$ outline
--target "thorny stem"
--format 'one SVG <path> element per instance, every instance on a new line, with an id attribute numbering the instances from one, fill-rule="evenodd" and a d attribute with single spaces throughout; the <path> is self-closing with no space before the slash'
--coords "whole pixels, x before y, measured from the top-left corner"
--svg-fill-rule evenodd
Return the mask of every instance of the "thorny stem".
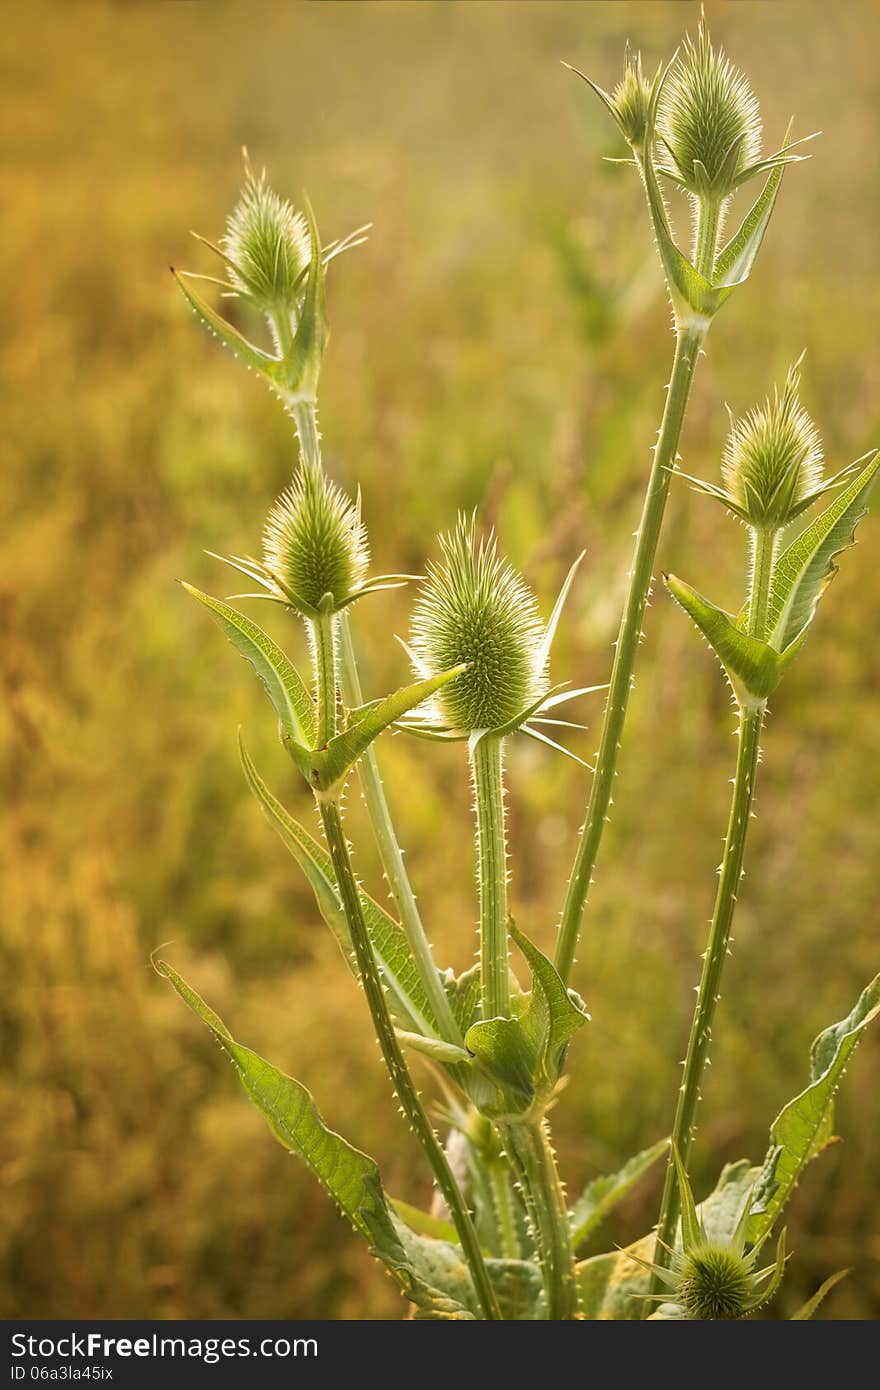
<path id="1" fill-rule="evenodd" d="M 721 220 L 721 204 L 719 200 L 701 197 L 697 204 L 694 249 L 694 265 L 696 270 L 708 280 L 712 280 Z"/>
<path id="2" fill-rule="evenodd" d="M 501 1320 L 501 1315 L 472 1220 L 449 1164 L 420 1099 L 394 1030 L 365 921 L 338 805 L 335 801 L 319 803 L 320 814 L 354 949 L 360 977 L 384 1061 L 404 1113 L 427 1158 L 448 1207 L 470 1270 L 479 1304 L 487 1320 Z"/>
<path id="3" fill-rule="evenodd" d="M 673 1153 L 677 1150 L 686 1171 L 693 1137 L 695 1116 L 699 1104 L 701 1079 L 707 1060 L 723 969 L 728 954 L 731 929 L 742 872 L 743 860 L 754 790 L 765 704 L 741 707 L 738 737 L 739 745 L 728 826 L 714 910 L 686 1055 L 683 1080 L 678 1098 L 672 1136 L 672 1144 L 658 1223 L 654 1262 L 662 1268 L 667 1268 L 670 1257 L 668 1247 L 674 1247 L 680 1204 Z M 650 1293 L 660 1292 L 659 1277 L 653 1277 Z"/>
<path id="4" fill-rule="evenodd" d="M 436 967 L 393 824 L 374 750 L 370 746 L 361 757 L 358 770 L 364 801 L 385 874 L 411 951 L 434 1013 L 442 1039 L 461 1045 L 462 1033 L 456 1022 L 445 990 Z M 340 677 L 343 700 L 348 708 L 356 708 L 364 702 L 347 612 L 343 612 L 339 617 Z"/>
<path id="5" fill-rule="evenodd" d="M 431 949 L 405 865 L 385 794 L 375 752 L 369 747 L 359 762 L 359 773 L 364 800 L 384 872 L 421 979 L 432 1007 L 441 1038 L 460 1045 L 462 1038 L 432 956 Z M 343 611 L 338 618 L 339 676 L 343 700 L 348 708 L 356 708 L 364 702 L 347 611 Z M 320 441 L 315 403 L 302 401 L 294 409 L 294 418 L 304 463 L 316 467 L 321 467 Z"/>
<path id="6" fill-rule="evenodd" d="M 503 760 L 503 739 L 490 733 L 477 739 L 471 753 L 471 761 L 475 807 L 480 909 L 480 957 L 483 1020 L 510 1016 L 509 953 L 507 915 L 507 861 L 504 816 Z"/>
<path id="7" fill-rule="evenodd" d="M 777 553 L 779 532 L 775 527 L 753 528 L 751 534 L 751 585 L 748 620 L 748 635 L 764 640 L 766 635 L 769 595 L 774 566 Z"/>
<path id="8" fill-rule="evenodd" d="M 522 1255 L 515 1217 L 513 1197 L 510 1186 L 510 1169 L 504 1160 L 495 1160 L 489 1166 L 489 1171 L 493 1205 L 500 1242 L 502 1257 L 510 1259 L 520 1259 Z"/>
<path id="9" fill-rule="evenodd" d="M 336 643 L 336 619 L 334 614 L 327 612 L 319 615 L 310 625 L 312 637 L 315 677 L 317 713 L 316 741 L 318 749 L 324 748 L 337 732 Z"/>
<path id="10" fill-rule="evenodd" d="M 578 1296 L 571 1226 L 564 1192 L 559 1178 L 546 1121 L 533 1123 L 509 1123 L 498 1126 L 514 1169 L 521 1183 L 528 1213 L 534 1228 L 541 1254 L 548 1320 L 573 1320 L 578 1313 Z"/>
<path id="11" fill-rule="evenodd" d="M 706 323 L 695 322 L 679 326 L 667 397 L 638 531 L 623 614 L 617 639 L 592 790 L 568 888 L 558 934 L 555 961 L 558 970 L 566 984 L 570 976 L 587 899 L 608 814 L 621 739 L 625 723 L 645 611 L 668 492 L 698 355 L 706 332 Z"/>

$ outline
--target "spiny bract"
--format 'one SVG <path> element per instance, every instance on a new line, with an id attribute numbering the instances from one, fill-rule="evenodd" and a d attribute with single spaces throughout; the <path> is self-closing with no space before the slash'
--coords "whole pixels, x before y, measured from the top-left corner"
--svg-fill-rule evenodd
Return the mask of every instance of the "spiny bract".
<path id="1" fill-rule="evenodd" d="M 782 394 L 776 389 L 773 397 L 741 419 L 734 422 L 723 451 L 722 474 L 728 492 L 747 520 L 755 526 L 783 527 L 799 511 L 799 505 L 821 485 L 823 470 L 821 441 L 814 423 L 801 405 L 798 394 L 800 379 L 796 365 L 789 370 Z"/>
<path id="2" fill-rule="evenodd" d="M 317 468 L 305 465 L 273 506 L 266 521 L 263 542 L 264 561 L 267 572 L 280 585 L 280 593 L 302 612 L 316 612 L 326 594 L 332 595 L 335 607 L 339 607 L 362 582 L 369 562 L 367 538 L 357 507 Z"/>
<path id="3" fill-rule="evenodd" d="M 246 182 L 240 198 L 228 219 L 221 246 L 229 262 L 230 279 L 237 290 L 265 312 L 294 305 L 311 257 L 307 220 L 268 186 L 265 170 L 257 177 L 246 162 Z"/>
<path id="4" fill-rule="evenodd" d="M 705 26 L 701 23 L 696 40 L 686 37 L 681 55 L 668 77 L 658 117 L 658 133 L 674 163 L 674 171 L 689 192 L 725 198 L 735 189 L 737 177 L 760 155 L 761 125 L 758 103 L 746 78 L 712 44 Z"/>
<path id="5" fill-rule="evenodd" d="M 511 722 L 547 690 L 541 648 L 544 631 L 535 599 L 521 578 L 499 554 L 494 534 L 478 542 L 474 519 L 461 518 L 453 533 L 440 539 L 443 561 L 431 567 L 414 612 L 412 648 L 418 674 L 429 677 L 464 662 L 470 667 L 435 698 L 442 717 L 452 727 L 463 732 L 499 728 Z"/>

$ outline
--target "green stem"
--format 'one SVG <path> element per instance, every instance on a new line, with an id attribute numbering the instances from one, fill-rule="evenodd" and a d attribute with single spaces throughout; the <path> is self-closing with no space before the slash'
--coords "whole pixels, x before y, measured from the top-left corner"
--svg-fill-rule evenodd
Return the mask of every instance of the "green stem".
<path id="1" fill-rule="evenodd" d="M 391 817 L 375 752 L 370 746 L 362 756 L 358 768 L 363 797 L 382 864 L 408 943 L 433 1010 L 435 1021 L 444 1040 L 462 1045 L 462 1033 L 456 1022 L 445 990 L 436 967 Z M 339 617 L 340 677 L 343 700 L 348 708 L 355 708 L 364 703 L 348 615 L 344 611 Z"/>
<path id="2" fill-rule="evenodd" d="M 510 1169 L 505 1161 L 495 1161 L 489 1165 L 489 1171 L 493 1203 L 500 1240 L 502 1257 L 510 1259 L 518 1259 L 522 1256 L 514 1209 L 514 1201 L 510 1185 Z"/>
<path id="3" fill-rule="evenodd" d="M 371 746 L 363 755 L 359 764 L 359 774 L 366 808 L 384 872 L 421 980 L 431 1004 L 440 1036 L 445 1040 L 461 1045 L 462 1037 L 433 959 L 430 946 L 408 875 L 387 802 L 375 753 Z M 364 703 L 348 613 L 344 611 L 338 617 L 339 676 L 343 700 L 348 708 L 355 708 Z M 304 464 L 321 468 L 320 437 L 317 422 L 317 410 L 314 402 L 300 402 L 294 408 L 293 414 Z"/>
<path id="4" fill-rule="evenodd" d="M 591 795 L 566 896 L 557 941 L 555 962 L 562 979 L 568 982 L 574 960 L 580 928 L 608 814 L 646 606 L 673 467 L 697 361 L 707 324 L 696 322 L 678 328 L 671 379 L 638 531 L 626 599 L 616 645 Z"/>
<path id="5" fill-rule="evenodd" d="M 738 753 L 725 846 L 710 932 L 685 1059 L 683 1081 L 678 1098 L 672 1136 L 672 1144 L 687 1171 L 702 1076 L 707 1060 L 722 975 L 729 948 L 732 923 L 739 889 L 759 755 L 759 744 L 765 709 L 764 702 L 754 706 L 744 706 L 740 713 Z M 661 1207 L 654 1260 L 660 1267 L 667 1267 L 670 1257 L 668 1247 L 674 1247 L 680 1204 L 674 1161 L 670 1155 Z M 655 1275 L 651 1289 L 652 1294 L 660 1291 L 660 1281 Z"/>
<path id="6" fill-rule="evenodd" d="M 534 1123 L 506 1123 L 499 1128 L 513 1166 L 520 1180 L 526 1205 L 539 1244 L 547 1305 L 547 1320 L 572 1320 L 578 1313 L 578 1295 L 571 1227 L 564 1192 L 559 1177 L 546 1123 L 542 1121 Z"/>
<path id="7" fill-rule="evenodd" d="M 778 547 L 779 530 L 771 528 L 753 528 L 751 532 L 752 564 L 748 622 L 748 635 L 764 640 L 766 631 L 770 589 Z"/>
<path id="8" fill-rule="evenodd" d="M 425 1153 L 448 1207 L 470 1270 L 479 1304 L 486 1319 L 501 1320 L 501 1314 L 471 1218 L 446 1156 L 420 1100 L 389 1015 L 378 969 L 363 916 L 361 901 L 351 862 L 338 805 L 331 801 L 319 803 L 320 814 L 356 957 L 361 981 L 376 1031 L 382 1055 L 405 1116 Z"/>
<path id="9" fill-rule="evenodd" d="M 322 613 L 311 622 L 316 686 L 317 715 L 316 742 L 319 749 L 324 748 L 337 732 L 336 640 L 336 616 L 332 613 Z"/>
<path id="10" fill-rule="evenodd" d="M 480 951 L 482 1014 L 484 1020 L 510 1016 L 509 953 L 507 915 L 507 863 L 504 810 L 503 771 L 503 739 L 490 733 L 479 738 L 471 754 L 475 806 L 480 912 Z"/>
<path id="11" fill-rule="evenodd" d="M 314 401 L 300 401 L 293 405 L 292 412 L 300 446 L 302 459 L 305 464 L 319 469 L 321 468 L 320 435 L 317 422 L 317 407 Z"/>
<path id="12" fill-rule="evenodd" d="M 713 200 L 701 197 L 698 203 L 696 221 L 694 251 L 694 268 L 707 279 L 712 281 L 717 247 L 721 216 L 721 203 L 717 200 Z"/>

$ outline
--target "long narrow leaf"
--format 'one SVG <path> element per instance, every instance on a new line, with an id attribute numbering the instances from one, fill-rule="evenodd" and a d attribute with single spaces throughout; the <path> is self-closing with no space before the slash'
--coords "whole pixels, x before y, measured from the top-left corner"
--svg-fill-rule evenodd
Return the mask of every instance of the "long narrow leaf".
<path id="1" fill-rule="evenodd" d="M 308 690 L 282 649 L 258 625 L 229 605 L 200 591 L 187 583 L 182 583 L 182 587 L 208 609 L 228 638 L 254 669 L 266 689 L 285 735 L 296 744 L 310 749 L 315 738 L 315 716 L 313 703 Z"/>
<path id="2" fill-rule="evenodd" d="M 575 1249 L 583 1244 L 614 1208 L 621 1202 L 640 1179 L 669 1150 L 669 1141 L 664 1139 L 635 1155 L 615 1173 L 598 1177 L 590 1182 L 572 1209 L 571 1216 Z"/>

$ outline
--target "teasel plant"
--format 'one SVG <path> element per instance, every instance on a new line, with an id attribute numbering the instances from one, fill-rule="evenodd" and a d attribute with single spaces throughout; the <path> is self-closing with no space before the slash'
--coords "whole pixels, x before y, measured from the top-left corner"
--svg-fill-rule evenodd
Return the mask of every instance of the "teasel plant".
<path id="1" fill-rule="evenodd" d="M 642 181 L 673 309 L 676 349 L 609 686 L 573 688 L 551 672 L 552 643 L 583 558 L 576 557 L 546 621 L 535 595 L 476 516 L 462 516 L 440 539 L 424 575 L 372 575 L 360 494 L 350 498 L 325 472 L 316 410 L 328 330 L 324 286 L 331 261 L 363 242 L 367 228 L 324 244 L 309 203 L 300 212 L 246 162 L 244 188 L 219 241 L 204 243 L 222 264 L 218 277 L 174 272 L 185 299 L 201 323 L 269 386 L 293 421 L 300 454 L 291 482 L 269 508 L 257 554 L 214 555 L 249 586 L 221 600 L 184 584 L 255 671 L 273 707 L 282 746 L 312 795 L 321 839 L 288 812 L 263 779 L 239 735 L 243 774 L 263 814 L 296 863 L 364 996 L 399 1107 L 420 1146 L 436 1188 L 429 1210 L 387 1194 L 377 1164 L 328 1125 L 307 1088 L 241 1043 L 167 960 L 154 964 L 219 1042 L 277 1139 L 308 1166 L 422 1318 L 497 1320 L 633 1319 L 726 1320 L 749 1316 L 773 1294 L 785 1272 L 784 1232 L 769 1264 L 761 1256 L 805 1165 L 831 1140 L 834 1091 L 867 1023 L 880 1011 L 880 979 L 868 986 L 849 1015 L 816 1039 L 807 1086 L 776 1116 L 764 1165 L 728 1164 L 713 1191 L 697 1205 L 687 1176 L 693 1126 L 738 885 L 766 702 L 807 635 L 819 597 L 863 510 L 877 464 L 875 455 L 824 481 L 817 432 L 800 404 L 797 367 L 768 404 L 732 424 L 719 483 L 688 480 L 724 505 L 750 532 L 749 598 L 734 618 L 670 575 L 666 585 L 719 655 L 740 711 L 740 748 L 725 858 L 673 1132 L 569 1199 L 557 1162 L 548 1120 L 562 1093 L 571 1045 L 590 1017 L 569 981 L 581 918 L 607 812 L 659 533 L 697 358 L 714 313 L 751 271 L 794 146 L 762 160 L 756 99 L 702 29 L 649 83 L 636 57 L 611 95 L 598 91 L 626 139 Z M 461 973 L 441 969 L 405 863 L 377 760 L 376 741 L 388 731 L 434 743 L 461 743 L 473 793 L 478 963 Z M 512 742 L 530 737 L 547 757 L 576 754 L 559 742 L 581 729 L 563 707 L 607 689 L 606 710 L 588 812 L 553 961 L 509 915 L 505 761 Z M 419 582 L 405 651 L 416 679 L 381 698 L 364 699 L 352 626 L 389 589 Z M 659 1226 L 633 1245 L 579 1260 L 578 1251 L 618 1202 L 665 1156 L 669 1166 Z M 392 902 L 390 911 L 359 882 L 345 824 L 345 793 L 357 777 Z M 310 668 L 306 675 L 234 600 L 271 602 L 305 635 Z M 695 231 L 690 256 L 673 241 L 661 179 L 691 203 Z M 734 192 L 755 176 L 766 180 L 749 214 L 721 250 L 723 221 Z M 259 341 L 234 327 L 206 295 L 236 300 Z M 835 499 L 783 549 L 782 534 L 832 489 Z M 811 1317 L 839 1275 L 834 1274 L 795 1317 Z M 436 1090 L 426 1103 L 416 1078 L 426 1070 Z"/>

